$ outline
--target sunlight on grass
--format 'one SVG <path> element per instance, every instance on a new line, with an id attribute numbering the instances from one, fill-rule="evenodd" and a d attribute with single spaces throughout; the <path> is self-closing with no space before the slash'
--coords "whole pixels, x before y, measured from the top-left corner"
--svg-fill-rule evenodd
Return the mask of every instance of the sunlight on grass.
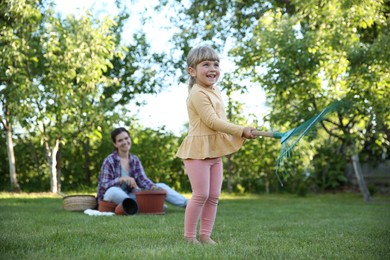
<path id="1" fill-rule="evenodd" d="M 29 193 L 20 192 L 22 193 L 16 193 L 0 192 L 0 199 L 5 198 L 62 198 L 62 196 L 58 194 L 54 193 L 47 192 Z M 65 195 L 77 195 L 75 194 L 91 195 L 96 196 L 96 193 L 70 193 Z"/>
<path id="2" fill-rule="evenodd" d="M 375 198 L 373 203 L 365 203 L 360 194 L 326 194 L 301 197 L 294 195 L 240 195 L 222 194 L 218 209 L 213 238 L 220 243 L 216 246 L 200 246 L 188 245 L 183 238 L 183 223 L 185 209 L 170 205 L 166 215 L 144 215 L 101 217 L 91 217 L 81 212 L 68 212 L 63 209 L 63 201 L 61 196 L 49 193 L 24 193 L 20 194 L 0 193 L 0 254 L 2 259 L 56 259 L 60 258 L 99 259 L 139 258 L 144 259 L 319 259 L 390 259 L 390 201 L 388 197 Z"/>
<path id="3" fill-rule="evenodd" d="M 50 198 L 48 197 L 53 198 L 61 197 L 60 195 L 53 193 L 48 193 L 50 192 L 44 193 L 45 192 L 35 193 L 22 193 L 24 192 L 18 193 L 14 193 L 0 192 L 0 199 L 7 198 Z"/>

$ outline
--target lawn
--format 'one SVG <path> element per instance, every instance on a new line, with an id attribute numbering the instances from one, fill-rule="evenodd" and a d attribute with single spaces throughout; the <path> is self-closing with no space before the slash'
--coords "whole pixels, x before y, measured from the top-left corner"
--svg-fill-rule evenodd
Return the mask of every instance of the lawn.
<path id="1" fill-rule="evenodd" d="M 221 199 L 213 237 L 219 244 L 214 246 L 210 245 L 188 245 L 183 239 L 183 228 L 184 210 L 170 205 L 166 215 L 102 216 L 89 216 L 81 212 L 68 212 L 62 209 L 62 197 L 48 194 L 18 194 L 0 193 L 0 259 L 165 259 L 390 259 L 390 197 L 377 197 L 370 203 L 364 202 L 360 194 L 338 194 L 310 195 L 306 197 L 299 197 L 292 195 L 263 195 L 231 196 L 224 194 Z"/>

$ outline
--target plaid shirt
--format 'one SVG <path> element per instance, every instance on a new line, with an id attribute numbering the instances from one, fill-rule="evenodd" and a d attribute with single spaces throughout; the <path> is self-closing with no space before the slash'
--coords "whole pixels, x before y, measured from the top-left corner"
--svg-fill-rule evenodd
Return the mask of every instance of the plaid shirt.
<path id="1" fill-rule="evenodd" d="M 115 186 L 120 188 L 121 167 L 120 158 L 117 151 L 113 152 L 113 153 L 106 157 L 101 168 L 99 179 L 97 196 L 98 200 L 102 200 L 105 192 L 109 188 Z M 139 188 L 144 189 L 150 189 L 154 184 L 146 175 L 140 160 L 136 155 L 129 154 L 130 170 L 129 176 L 134 178 Z"/>

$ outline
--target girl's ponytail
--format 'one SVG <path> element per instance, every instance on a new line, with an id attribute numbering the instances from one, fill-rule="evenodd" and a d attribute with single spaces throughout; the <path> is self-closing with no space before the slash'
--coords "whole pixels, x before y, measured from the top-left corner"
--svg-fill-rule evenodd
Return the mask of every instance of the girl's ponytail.
<path id="1" fill-rule="evenodd" d="M 191 76 L 190 75 L 188 89 L 190 90 L 196 82 L 195 78 Z"/>

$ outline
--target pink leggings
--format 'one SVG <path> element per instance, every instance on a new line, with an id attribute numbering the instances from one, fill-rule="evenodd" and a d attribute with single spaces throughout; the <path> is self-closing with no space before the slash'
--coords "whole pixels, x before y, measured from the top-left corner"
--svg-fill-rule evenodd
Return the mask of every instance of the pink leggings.
<path id="1" fill-rule="evenodd" d="M 223 166 L 221 158 L 215 158 L 211 159 L 198 160 L 192 159 L 184 160 L 184 164 L 192 187 L 192 197 L 186 207 L 184 225 L 184 236 L 190 238 L 196 238 L 198 222 L 200 218 L 200 229 L 199 231 L 200 235 L 205 235 L 210 237 L 212 232 L 216 216 L 219 197 L 220 195 L 223 178 Z"/>

